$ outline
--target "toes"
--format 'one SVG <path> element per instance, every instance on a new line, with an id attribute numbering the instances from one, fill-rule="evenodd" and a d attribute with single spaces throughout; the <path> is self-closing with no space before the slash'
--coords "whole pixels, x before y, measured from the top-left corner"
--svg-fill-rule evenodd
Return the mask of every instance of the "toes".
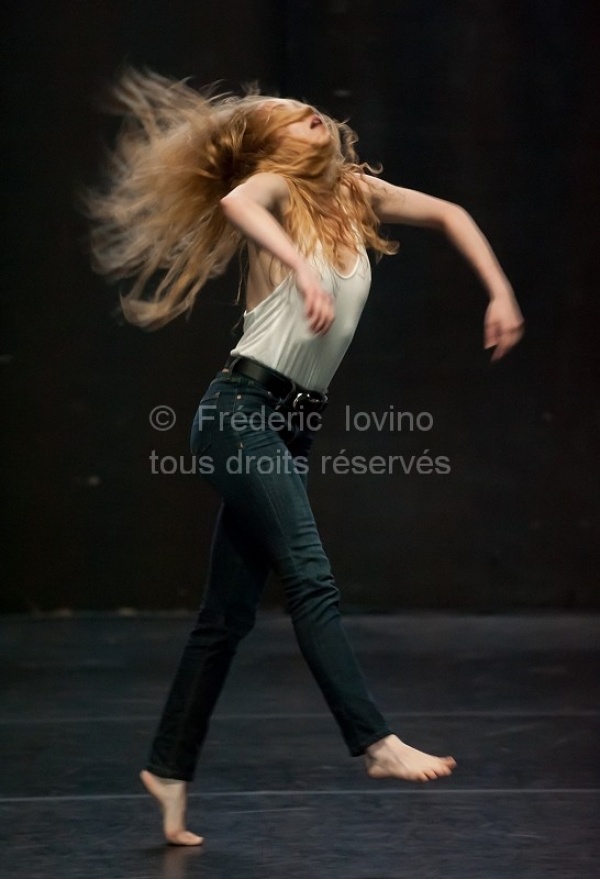
<path id="1" fill-rule="evenodd" d="M 190 846 L 199 845 L 204 842 L 204 838 L 185 830 L 170 832 L 167 836 L 167 841 L 173 845 Z"/>
<path id="2" fill-rule="evenodd" d="M 427 781 L 434 780 L 440 777 L 450 776 L 451 770 L 449 766 L 441 761 L 438 765 L 426 767 L 420 772 L 421 780 Z"/>

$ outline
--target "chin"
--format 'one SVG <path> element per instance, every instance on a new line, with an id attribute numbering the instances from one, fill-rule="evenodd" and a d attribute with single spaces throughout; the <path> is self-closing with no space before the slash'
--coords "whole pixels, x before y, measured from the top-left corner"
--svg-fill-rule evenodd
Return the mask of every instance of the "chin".
<path id="1" fill-rule="evenodd" d="M 317 133 L 313 141 L 318 144 L 325 144 L 331 140 L 331 135 L 327 129 L 321 130 L 317 129 Z"/>

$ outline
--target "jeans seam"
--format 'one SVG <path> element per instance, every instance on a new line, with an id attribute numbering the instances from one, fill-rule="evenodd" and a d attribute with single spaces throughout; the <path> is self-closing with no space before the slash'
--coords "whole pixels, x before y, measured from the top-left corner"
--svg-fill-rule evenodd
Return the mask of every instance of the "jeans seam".
<path id="1" fill-rule="evenodd" d="M 336 677 L 334 672 L 327 673 L 328 663 L 327 643 L 322 638 L 323 632 L 320 628 L 315 631 L 311 628 L 311 612 L 316 619 L 318 604 L 313 601 L 313 611 L 310 603 L 322 581 L 328 589 L 330 584 L 323 576 L 324 566 L 319 555 L 319 564 L 314 576 L 303 572 L 303 551 L 314 544 L 303 541 L 298 547 L 293 540 L 292 519 L 286 519 L 287 527 L 280 511 L 288 508 L 282 505 L 284 494 L 277 495 L 276 484 L 259 477 L 260 471 L 252 464 L 253 476 L 252 490 L 257 494 L 245 508 L 252 513 L 254 502 L 257 510 L 262 509 L 272 523 L 277 540 L 273 550 L 263 527 L 259 526 L 254 533 L 258 535 L 261 551 L 270 564 L 279 567 L 279 559 L 285 559 L 286 573 L 292 580 L 292 593 L 284 587 L 286 597 L 294 593 L 293 584 L 300 584 L 300 588 L 294 591 L 309 605 L 304 615 L 309 614 L 307 627 L 309 655 L 316 661 L 311 663 L 317 670 L 316 680 L 323 694 L 323 686 L 325 682 L 328 701 L 336 719 L 341 722 L 342 732 L 351 754 L 355 756 L 362 754 L 369 745 L 389 734 L 390 730 L 386 727 L 371 735 L 367 732 L 383 720 L 366 688 L 361 684 L 356 692 L 353 688 L 352 677 L 345 677 L 342 694 L 336 692 Z M 221 375 L 224 385 L 212 393 L 210 399 L 220 400 L 218 411 L 227 417 L 225 430 L 229 437 L 215 437 L 215 424 L 210 429 L 209 446 L 219 446 L 219 455 L 226 456 L 229 443 L 236 445 L 245 459 L 252 454 L 246 443 L 249 437 L 247 432 L 241 433 L 230 419 L 239 404 L 241 410 L 245 405 L 250 409 L 259 406 L 274 408 L 276 399 L 269 391 L 252 379 L 241 377 L 237 380 Z M 188 729 L 187 721 L 198 693 L 198 683 L 206 668 L 206 660 L 199 667 L 190 669 L 192 682 L 181 709 L 182 720 L 167 752 L 166 765 L 159 770 L 164 773 L 174 773 L 164 776 L 174 778 L 184 776 L 185 780 L 193 779 L 194 771 L 176 774 L 177 770 L 164 767 L 175 765 Z M 298 436 L 282 438 L 278 431 L 264 427 L 253 432 L 260 434 L 257 444 L 257 450 L 264 441 L 267 453 L 275 455 L 275 449 L 282 447 L 289 451 L 289 446 Z M 295 496 L 308 506 L 308 512 L 304 510 L 305 515 L 311 514 L 315 529 L 316 524 L 308 496 L 306 482 L 296 470 L 296 486 L 286 485 L 286 499 L 295 502 Z M 337 632 L 341 626 L 344 637 L 342 616 L 338 605 L 333 609 L 327 605 L 332 596 L 324 592 L 323 604 L 326 612 L 335 614 L 331 619 Z M 227 639 L 235 637 L 229 613 L 231 599 L 225 595 L 225 611 L 223 615 L 223 629 Z M 190 754 L 193 759 L 186 761 L 193 766 L 197 753 L 192 728 L 190 739 L 193 743 L 193 749 L 184 748 L 182 753 L 185 758 Z M 223 489 L 231 489 L 232 503 L 240 498 L 235 485 L 222 484 L 216 479 L 224 501 Z M 334 668 L 343 669 L 338 660 L 344 653 L 339 653 L 337 661 L 333 651 L 337 649 L 334 633 L 330 652 Z M 212 712 L 209 708 L 206 718 L 200 717 L 206 733 Z M 316 534 L 320 544 L 320 550 L 330 567 L 317 527 Z M 338 599 L 340 592 L 332 576 L 331 585 L 336 591 Z M 363 693 L 368 700 L 362 712 Z M 347 692 L 349 703 L 347 708 L 344 697 Z M 304 581 L 308 584 L 308 589 L 301 589 Z M 294 624 L 296 628 L 297 614 L 294 610 Z M 325 669 L 325 675 L 319 674 L 319 669 Z M 304 562 L 310 557 L 304 552 Z M 304 441 L 303 436 L 300 440 L 300 450 Z M 155 764 L 158 771 L 158 764 L 149 763 L 148 768 Z M 227 394 L 231 394 L 231 400 L 227 401 Z M 302 513 L 298 508 L 298 521 Z M 223 649 L 228 649 L 229 639 Z M 303 628 L 301 637 L 306 638 Z M 356 666 L 360 669 L 357 656 Z M 266 399 L 267 393 L 272 400 Z M 340 640 L 340 649 L 344 646 Z M 247 390 L 248 398 L 244 399 Z"/>

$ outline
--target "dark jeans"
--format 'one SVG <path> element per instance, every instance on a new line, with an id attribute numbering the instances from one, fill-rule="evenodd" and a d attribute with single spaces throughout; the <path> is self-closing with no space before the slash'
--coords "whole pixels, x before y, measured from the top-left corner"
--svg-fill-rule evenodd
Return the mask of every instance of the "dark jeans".
<path id="1" fill-rule="evenodd" d="M 192 426 L 191 445 L 201 473 L 222 497 L 213 539 L 204 597 L 196 622 L 185 647 L 154 740 L 147 768 L 160 777 L 191 780 L 212 713 L 240 641 L 252 628 L 267 575 L 273 567 L 282 584 L 300 650 L 340 728 L 351 755 L 361 755 L 369 745 L 391 733 L 370 694 L 342 624 L 339 608 L 339 593 L 315 523 L 306 490 L 308 457 L 315 434 L 314 423 L 282 412 L 278 423 L 274 408 L 279 401 L 262 384 L 245 376 L 221 370 L 210 384 L 200 404 Z"/>

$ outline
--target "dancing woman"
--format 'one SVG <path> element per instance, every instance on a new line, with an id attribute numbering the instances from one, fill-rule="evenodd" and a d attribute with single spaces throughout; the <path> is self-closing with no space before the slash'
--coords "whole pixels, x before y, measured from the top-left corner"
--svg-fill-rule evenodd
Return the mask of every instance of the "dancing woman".
<path id="1" fill-rule="evenodd" d="M 397 246 L 379 236 L 380 222 L 434 227 L 446 234 L 475 270 L 491 298 L 485 317 L 484 345 L 496 361 L 521 339 L 524 322 L 511 287 L 483 234 L 466 211 L 453 203 L 382 181 L 374 168 L 357 160 L 353 130 L 303 103 L 256 94 L 210 96 L 156 74 L 127 71 L 113 92 L 126 121 L 118 136 L 106 188 L 88 196 L 95 267 L 110 277 L 135 279 L 120 304 L 127 320 L 146 329 L 157 329 L 191 308 L 205 281 L 223 273 L 233 254 L 246 251 L 244 333 L 203 395 L 192 425 L 191 444 L 201 474 L 221 496 L 202 604 L 179 663 L 141 780 L 162 807 L 165 838 L 173 844 L 198 845 L 203 839 L 185 828 L 187 782 L 192 781 L 209 722 L 240 640 L 252 629 L 266 577 L 273 568 L 281 581 L 299 647 L 337 723 L 350 754 L 363 757 L 368 775 L 422 782 L 451 774 L 455 759 L 426 754 L 399 740 L 376 707 L 344 630 L 339 610 L 339 593 L 319 537 L 307 493 L 308 462 L 317 422 L 326 406 L 329 385 L 351 341 L 369 292 L 371 273 L 366 247 L 379 256 L 396 252 Z"/>

